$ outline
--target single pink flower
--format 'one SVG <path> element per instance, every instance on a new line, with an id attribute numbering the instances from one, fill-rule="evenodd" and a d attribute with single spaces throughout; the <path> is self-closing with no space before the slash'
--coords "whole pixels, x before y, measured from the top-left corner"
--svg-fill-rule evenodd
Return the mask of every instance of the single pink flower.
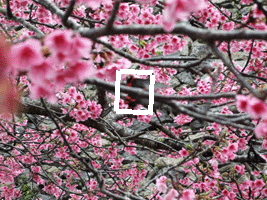
<path id="1" fill-rule="evenodd" d="M 166 0 L 165 7 L 163 14 L 164 20 L 163 18 L 163 23 L 165 31 L 169 32 L 173 30 L 176 20 L 188 20 L 186 19 L 190 16 L 191 12 L 197 11 L 205 8 L 206 4 L 203 0 Z"/>
<path id="2" fill-rule="evenodd" d="M 259 171 L 253 171 L 252 174 L 254 174 L 257 178 L 260 174 L 261 173 L 263 172 Z"/>
<path id="3" fill-rule="evenodd" d="M 30 91 L 30 97 L 33 99 L 40 99 L 38 98 L 43 97 L 45 98 L 51 103 L 55 103 L 57 99 L 53 91 L 53 86 L 52 84 L 48 82 L 46 82 L 45 81 L 43 85 L 31 84 L 29 85 Z"/>
<path id="4" fill-rule="evenodd" d="M 161 176 L 161 177 L 156 179 L 156 188 L 157 188 L 159 192 L 166 193 L 167 191 L 167 187 L 166 182 L 167 178 L 165 176 Z"/>
<path id="5" fill-rule="evenodd" d="M 254 131 L 257 138 L 266 137 L 267 137 L 267 122 L 263 122 L 259 123 L 255 128 Z"/>
<path id="6" fill-rule="evenodd" d="M 189 155 L 186 149 L 182 148 L 183 149 L 179 151 L 179 154 L 183 157 L 187 157 Z"/>
<path id="7" fill-rule="evenodd" d="M 174 189 L 172 189 L 164 196 L 163 200 L 177 200 L 176 196 L 177 198 L 179 194 L 175 189 Z"/>
<path id="8" fill-rule="evenodd" d="M 248 108 L 247 110 L 251 117 L 257 119 L 255 118 L 260 118 L 267 119 L 267 105 L 262 101 L 254 97 L 252 97 L 249 102 Z"/>
<path id="9" fill-rule="evenodd" d="M 238 150 L 238 144 L 237 143 L 233 143 L 228 146 L 228 150 L 231 152 L 237 152 Z"/>
<path id="10" fill-rule="evenodd" d="M 262 194 L 265 196 L 267 196 L 267 188 L 265 188 L 262 190 Z"/>
<path id="11" fill-rule="evenodd" d="M 230 193 L 229 191 L 229 199 L 235 199 L 236 195 L 236 193 L 231 191 Z"/>
<path id="12" fill-rule="evenodd" d="M 92 43 L 89 39 L 85 38 L 82 38 L 80 35 L 76 34 L 74 38 L 73 36 L 71 39 L 70 47 L 70 51 L 67 52 L 68 59 L 68 63 L 69 62 L 73 64 L 78 61 L 81 57 L 89 57 L 89 53 L 91 52 Z"/>
<path id="13" fill-rule="evenodd" d="M 222 191 L 222 195 L 226 197 L 230 196 L 229 195 L 229 191 L 225 189 Z"/>
<path id="14" fill-rule="evenodd" d="M 67 69 L 62 75 L 64 74 L 65 76 L 65 80 L 67 80 L 67 82 L 71 82 L 76 83 L 74 82 L 82 81 L 87 78 L 93 77 L 95 73 L 95 69 L 93 68 L 93 64 L 89 62 L 79 61 L 74 64 L 69 66 Z"/>
<path id="15" fill-rule="evenodd" d="M 237 95 L 236 97 L 236 101 L 237 109 L 241 112 L 247 112 L 247 108 L 249 103 L 250 98 L 249 96 L 241 95 Z"/>
<path id="16" fill-rule="evenodd" d="M 14 67 L 19 70 L 28 70 L 28 68 L 34 65 L 37 65 L 43 62 L 43 60 L 42 49 L 40 41 L 34 39 L 30 39 L 21 43 L 13 45 L 11 48 L 12 57 L 14 58 Z"/>
<path id="17" fill-rule="evenodd" d="M 254 181 L 255 185 L 256 188 L 260 189 L 265 186 L 265 184 L 262 179 L 258 179 Z"/>
<path id="18" fill-rule="evenodd" d="M 48 60 L 44 60 L 43 62 L 37 65 L 32 66 L 28 73 L 28 77 L 31 81 L 32 83 L 40 85 L 43 85 L 43 82 L 50 79 L 54 77 L 55 73 L 55 69 L 53 68 L 51 63 L 48 62 Z"/>
<path id="19" fill-rule="evenodd" d="M 193 200 L 195 198 L 195 194 L 193 190 L 191 189 L 187 189 L 183 191 L 182 196 L 180 199 L 181 200 Z"/>
<path id="20" fill-rule="evenodd" d="M 265 16 L 260 9 L 259 10 L 257 4 L 254 4 L 253 9 L 253 17 L 258 18 L 260 18 L 265 17 Z"/>
<path id="21" fill-rule="evenodd" d="M 54 52 L 55 53 L 60 52 L 64 54 L 65 54 L 71 50 L 71 45 L 73 32 L 69 30 L 61 30 L 57 29 L 47 36 L 46 37 L 44 41 L 45 46 L 48 46 L 50 51 Z"/>
<path id="22" fill-rule="evenodd" d="M 115 82 L 116 78 L 116 71 L 121 69 L 125 67 L 124 66 L 116 64 L 117 63 L 114 63 L 109 65 L 104 68 L 100 69 L 96 72 L 96 77 L 100 78 L 101 79 L 108 79 L 110 81 Z"/>

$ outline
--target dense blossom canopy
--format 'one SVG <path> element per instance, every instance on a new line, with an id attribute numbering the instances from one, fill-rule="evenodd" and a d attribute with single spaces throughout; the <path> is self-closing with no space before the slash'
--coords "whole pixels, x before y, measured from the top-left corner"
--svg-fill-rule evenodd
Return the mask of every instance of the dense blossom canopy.
<path id="1" fill-rule="evenodd" d="M 143 199 L 174 200 L 210 199 L 231 200 L 267 199 L 266 177 L 267 147 L 267 92 L 266 88 L 267 76 L 266 59 L 267 35 L 266 30 L 267 4 L 258 0 L 232 0 L 228 1 L 214 0 L 138 0 L 134 1 L 108 0 L 0 0 L 0 69 L 0 198 L 5 199 L 46 199 L 51 197 L 57 199 L 128 199 L 139 200 Z M 116 73 L 121 69 L 152 70 L 157 83 L 163 87 L 155 88 L 153 109 L 154 115 L 117 114 L 114 110 Z M 141 84 L 143 79 L 150 80 L 151 76 L 131 74 L 140 84 L 126 86 L 127 74 L 121 76 L 119 109 L 129 109 L 129 97 L 135 102 L 131 109 L 139 110 L 148 108 L 149 91 Z"/>

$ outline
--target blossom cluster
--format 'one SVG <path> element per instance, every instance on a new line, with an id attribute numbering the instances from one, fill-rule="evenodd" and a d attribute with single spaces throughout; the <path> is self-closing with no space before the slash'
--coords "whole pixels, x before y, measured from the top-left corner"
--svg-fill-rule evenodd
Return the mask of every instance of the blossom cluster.
<path id="1" fill-rule="evenodd" d="M 66 105 L 70 105 L 72 107 L 68 108 L 71 110 L 63 109 L 63 113 L 69 113 L 69 115 L 75 119 L 76 119 L 76 122 L 88 120 L 86 119 L 90 118 L 94 120 L 94 119 L 98 118 L 102 111 L 101 105 L 96 102 L 97 101 L 86 100 L 84 99 L 84 95 L 80 92 L 76 90 L 76 88 L 72 86 L 67 89 L 66 92 L 60 94 L 61 98 L 62 99 L 58 102 L 61 102 Z"/>
<path id="2" fill-rule="evenodd" d="M 240 112 L 246 112 L 254 119 L 261 119 L 261 121 L 255 128 L 255 133 L 257 137 L 258 138 L 265 137 L 266 139 L 267 135 L 267 107 L 266 103 L 261 100 L 257 99 L 258 98 L 242 95 L 238 95 L 236 98 L 237 102 L 237 106 Z"/>

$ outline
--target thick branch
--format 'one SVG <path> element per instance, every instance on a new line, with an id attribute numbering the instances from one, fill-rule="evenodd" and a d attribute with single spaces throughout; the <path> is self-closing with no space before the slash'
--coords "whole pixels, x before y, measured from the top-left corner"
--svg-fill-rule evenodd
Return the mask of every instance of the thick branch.
<path id="1" fill-rule="evenodd" d="M 223 41 L 247 39 L 256 39 L 267 40 L 267 32 L 263 31 L 255 30 L 243 30 L 245 29 L 240 30 L 226 31 L 221 30 L 203 29 L 197 28 L 192 26 L 188 23 L 184 22 L 181 22 L 176 25 L 174 29 L 171 33 L 176 34 L 180 34 L 187 35 L 192 38 L 196 38 L 200 39 L 204 41 Z M 146 25 L 148 26 L 140 25 L 133 25 L 129 26 L 124 25 L 120 26 L 114 26 L 111 32 L 107 32 L 105 27 L 98 28 L 93 30 L 87 29 L 80 29 L 80 34 L 85 37 L 92 38 L 98 38 L 102 36 L 113 35 L 123 34 L 136 35 L 151 35 L 166 34 L 162 26 L 156 25 Z"/>

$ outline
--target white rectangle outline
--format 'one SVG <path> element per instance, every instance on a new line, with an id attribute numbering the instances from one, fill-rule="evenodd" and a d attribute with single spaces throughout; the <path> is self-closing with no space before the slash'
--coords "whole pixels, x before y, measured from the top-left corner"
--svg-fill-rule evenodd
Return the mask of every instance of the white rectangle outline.
<path id="1" fill-rule="evenodd" d="M 154 95 L 154 89 L 155 79 L 155 75 L 153 75 L 153 70 L 143 70 L 125 69 L 119 69 L 121 70 L 116 70 L 115 92 L 115 96 L 114 109 L 117 115 L 118 114 L 124 114 L 143 115 L 153 115 Z M 150 76 L 149 95 L 149 101 L 148 110 L 141 110 L 123 109 L 119 109 L 120 91 L 120 87 L 121 75 L 123 74 L 129 74 L 144 75 L 148 75 Z"/>

